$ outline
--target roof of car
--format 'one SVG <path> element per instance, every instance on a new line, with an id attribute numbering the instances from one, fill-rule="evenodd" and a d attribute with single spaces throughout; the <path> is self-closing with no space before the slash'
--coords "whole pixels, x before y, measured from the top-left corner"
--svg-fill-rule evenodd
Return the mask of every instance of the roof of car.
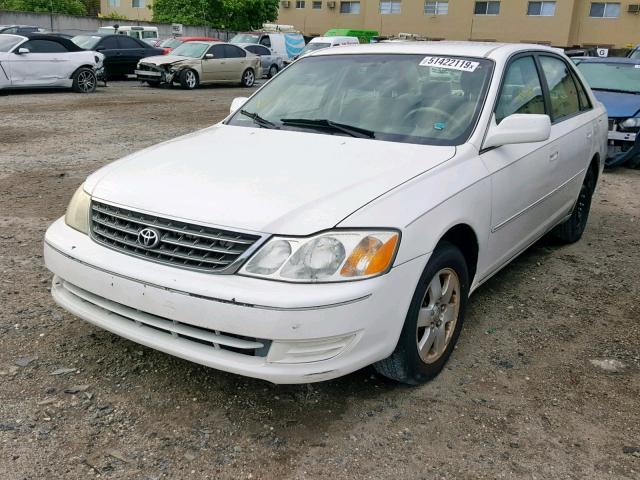
<path id="1" fill-rule="evenodd" d="M 192 41 L 211 41 L 220 42 L 221 40 L 214 37 L 203 37 L 193 36 L 191 37 L 188 36 L 184 37 L 175 37 L 175 39 L 183 42 Z"/>
<path id="2" fill-rule="evenodd" d="M 573 59 L 582 63 L 616 63 L 625 64 L 640 65 L 640 59 L 637 59 L 625 57 L 577 57 Z"/>
<path id="3" fill-rule="evenodd" d="M 308 56 L 365 53 L 373 54 L 378 53 L 403 54 L 431 54 L 470 57 L 491 58 L 495 59 L 506 58 L 515 53 L 522 51 L 537 50 L 558 54 L 558 50 L 547 46 L 535 44 L 518 44 L 487 42 L 453 41 L 409 41 L 405 42 L 383 43 L 340 46 L 335 48 L 318 50 Z"/>
<path id="4" fill-rule="evenodd" d="M 67 38 L 56 35 L 52 35 L 40 33 L 26 33 L 18 35 L 27 38 L 30 40 L 45 40 L 52 41 L 58 43 L 62 45 L 69 51 L 83 51 L 83 49 Z"/>

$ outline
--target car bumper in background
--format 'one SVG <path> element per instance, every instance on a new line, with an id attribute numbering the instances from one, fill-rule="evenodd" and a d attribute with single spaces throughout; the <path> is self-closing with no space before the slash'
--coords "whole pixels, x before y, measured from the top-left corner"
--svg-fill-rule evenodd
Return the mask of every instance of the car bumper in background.
<path id="1" fill-rule="evenodd" d="M 632 132 L 626 132 L 615 130 L 610 130 L 608 133 L 608 149 L 607 153 L 606 166 L 611 167 L 622 165 L 626 163 L 640 154 L 640 135 Z"/>
<path id="2" fill-rule="evenodd" d="M 52 290 L 53 297 L 61 306 L 84 320 L 143 345 L 213 368 L 279 383 L 304 383 L 331 379 L 351 372 L 388 356 L 395 348 L 416 283 L 427 260 L 423 257 L 394 268 L 386 275 L 368 280 L 335 284 L 291 284 L 232 275 L 214 275 L 189 271 L 145 261 L 102 247 L 85 235 L 69 228 L 61 218 L 47 230 L 44 253 L 46 266 L 55 274 Z"/>

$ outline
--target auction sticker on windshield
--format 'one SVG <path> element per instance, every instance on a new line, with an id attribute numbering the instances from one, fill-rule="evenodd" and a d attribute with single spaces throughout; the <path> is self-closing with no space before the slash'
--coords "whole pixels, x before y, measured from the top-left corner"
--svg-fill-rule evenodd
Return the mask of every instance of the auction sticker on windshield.
<path id="1" fill-rule="evenodd" d="M 456 58 L 436 57 L 428 56 L 423 58 L 419 65 L 422 66 L 433 66 L 441 68 L 470 72 L 474 72 L 479 65 L 479 62 Z"/>

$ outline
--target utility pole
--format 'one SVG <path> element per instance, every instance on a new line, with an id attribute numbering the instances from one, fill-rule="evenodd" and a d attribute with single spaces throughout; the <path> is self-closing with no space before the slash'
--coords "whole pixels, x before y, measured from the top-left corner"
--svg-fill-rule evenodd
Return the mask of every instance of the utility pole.
<path id="1" fill-rule="evenodd" d="M 50 30 L 52 31 L 54 30 L 53 23 L 53 0 L 50 0 Z"/>

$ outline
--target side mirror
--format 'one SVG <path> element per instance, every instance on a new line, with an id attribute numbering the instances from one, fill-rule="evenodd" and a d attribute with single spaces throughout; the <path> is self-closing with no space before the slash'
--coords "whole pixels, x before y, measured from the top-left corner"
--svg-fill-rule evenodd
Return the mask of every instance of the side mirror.
<path id="1" fill-rule="evenodd" d="M 248 99 L 248 97 L 237 97 L 232 100 L 232 102 L 230 108 L 230 112 L 231 114 L 235 112 L 242 107 L 242 106 Z"/>
<path id="2" fill-rule="evenodd" d="M 504 118 L 498 125 L 495 121 L 495 116 L 492 117 L 491 123 L 487 135 L 483 144 L 483 149 L 510 144 L 519 144 L 545 141 L 549 139 L 551 131 L 551 122 L 548 115 L 540 114 L 514 114 Z"/>
<path id="3" fill-rule="evenodd" d="M 31 53 L 29 52 L 31 51 L 27 48 L 22 48 L 22 47 L 18 49 L 16 53 L 20 55 L 25 54 Z"/>
<path id="4" fill-rule="evenodd" d="M 205 54 L 204 59 L 213 59 L 214 57 L 214 55 L 210 53 L 206 53 L 208 54 Z"/>

